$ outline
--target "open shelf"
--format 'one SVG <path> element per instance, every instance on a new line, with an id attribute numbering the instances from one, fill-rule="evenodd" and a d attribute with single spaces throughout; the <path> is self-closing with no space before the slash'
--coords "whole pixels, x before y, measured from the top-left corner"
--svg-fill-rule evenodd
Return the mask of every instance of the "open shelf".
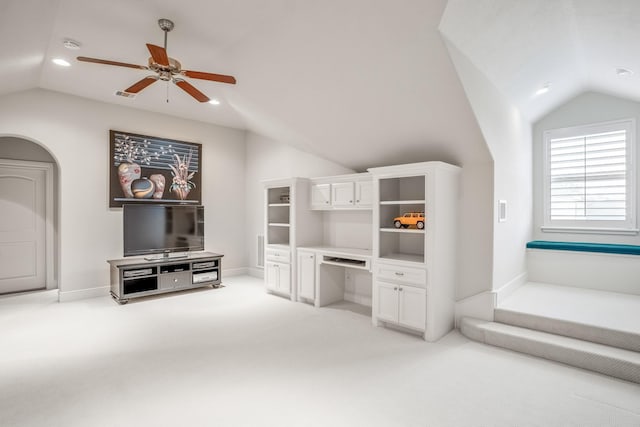
<path id="1" fill-rule="evenodd" d="M 290 224 L 288 223 L 269 223 L 268 225 L 271 227 L 290 227 Z"/>
<path id="2" fill-rule="evenodd" d="M 379 248 L 379 254 L 380 258 L 401 260 L 422 263 L 426 263 L 425 254 L 425 234 L 423 230 L 418 230 L 404 229 L 400 230 L 394 229 L 380 229 L 379 236 L 380 247 Z"/>
<path id="3" fill-rule="evenodd" d="M 419 255 L 407 253 L 390 253 L 380 257 L 382 259 L 392 260 L 397 261 L 402 261 L 418 263 L 424 263 L 424 255 Z"/>
<path id="4" fill-rule="evenodd" d="M 407 229 L 401 228 L 402 229 L 394 228 L 380 228 L 381 233 L 382 232 L 393 233 L 411 233 L 424 234 L 426 230 L 422 229 L 408 228 Z"/>
<path id="5" fill-rule="evenodd" d="M 425 175 L 419 175 L 417 176 L 387 178 L 379 179 L 380 203 L 383 204 L 390 202 L 397 203 L 402 201 L 424 203 L 425 195 Z"/>
<path id="6" fill-rule="evenodd" d="M 290 205 L 290 203 L 271 203 L 267 205 L 270 207 L 289 207 Z"/>
<path id="7" fill-rule="evenodd" d="M 382 201 L 381 200 L 380 205 L 417 205 L 421 204 L 424 205 L 426 200 L 422 199 L 420 200 L 396 200 Z"/>

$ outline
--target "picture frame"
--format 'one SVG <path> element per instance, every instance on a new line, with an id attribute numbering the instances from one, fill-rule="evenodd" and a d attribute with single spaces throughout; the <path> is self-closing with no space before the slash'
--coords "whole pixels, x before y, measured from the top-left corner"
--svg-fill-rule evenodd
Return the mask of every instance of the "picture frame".
<path id="1" fill-rule="evenodd" d="M 109 208 L 118 208 L 127 203 L 192 204 L 197 205 L 201 204 L 201 194 L 202 146 L 201 144 L 114 130 L 110 130 L 109 143 Z"/>

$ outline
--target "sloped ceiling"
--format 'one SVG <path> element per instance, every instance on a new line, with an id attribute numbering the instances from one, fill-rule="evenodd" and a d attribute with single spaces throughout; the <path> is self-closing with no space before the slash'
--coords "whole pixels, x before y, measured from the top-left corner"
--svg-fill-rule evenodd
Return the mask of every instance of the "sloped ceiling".
<path id="1" fill-rule="evenodd" d="M 309 0 L 180 0 L 112 0 L 105 2 L 94 0 L 5 0 L 0 7 L 0 52 L 1 70 L 0 94 L 37 87 L 103 101 L 248 130 L 285 142 L 357 170 L 372 166 L 437 159 L 460 164 L 491 160 L 437 27 L 447 2 L 443 0 L 403 0 L 397 3 L 386 0 L 313 1 Z M 168 36 L 168 52 L 187 69 L 234 75 L 239 82 L 236 86 L 192 79 L 191 83 L 210 97 L 220 99 L 221 106 L 198 103 L 174 85 L 158 82 L 141 92 L 134 100 L 113 95 L 146 76 L 147 71 L 75 61 L 77 55 L 145 65 L 149 55 L 144 43 L 163 44 L 163 34 L 156 23 L 160 17 L 175 21 L 175 28 Z M 81 42 L 81 49 L 75 52 L 62 46 L 65 37 Z M 65 68 L 51 64 L 54 56 L 69 59 L 73 66 Z"/>
<path id="2" fill-rule="evenodd" d="M 640 35 L 640 0 L 522 0 L 449 0 L 440 27 L 443 34 L 504 94 L 533 122 L 576 95 L 586 91 L 595 91 L 640 101 L 640 52 L 637 45 Z M 550 91 L 536 96 L 535 92 L 546 83 L 550 83 Z M 634 71 L 631 75 L 619 76 L 616 72 L 617 67 Z"/>
<path id="3" fill-rule="evenodd" d="M 387 0 L 312 1 L 308 0 L 142 0 L 138 1 L 118 0 L 5 0 L 0 3 L 0 95 L 37 87 L 98 100 L 253 131 L 354 168 L 437 159 L 459 164 L 490 159 L 458 78 L 442 41 L 443 34 L 532 122 L 587 89 L 640 101 L 640 57 L 636 44 L 640 37 L 640 0 L 402 0 L 394 3 Z M 146 76 L 146 71 L 77 62 L 74 57 L 80 55 L 146 65 L 148 54 L 145 43 L 163 44 L 163 34 L 156 24 L 160 17 L 172 19 L 177 26 L 169 35 L 168 52 L 188 69 L 235 75 L 239 83 L 234 86 L 199 80 L 190 81 L 204 93 L 221 101 L 219 106 L 198 103 L 175 86 L 159 82 L 141 92 L 135 99 L 124 99 L 113 94 Z M 64 49 L 62 42 L 68 37 L 82 44 L 78 52 Z M 73 66 L 64 69 L 50 63 L 55 56 L 69 59 Z M 547 81 L 552 85 L 549 93 L 534 97 L 534 92 Z M 620 78 L 614 71 L 622 66 L 636 72 Z"/>

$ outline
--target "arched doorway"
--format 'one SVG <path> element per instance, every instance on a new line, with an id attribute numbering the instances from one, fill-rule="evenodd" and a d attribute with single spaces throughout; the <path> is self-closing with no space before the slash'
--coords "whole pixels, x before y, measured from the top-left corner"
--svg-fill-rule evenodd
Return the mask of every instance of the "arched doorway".
<path id="1" fill-rule="evenodd" d="M 42 146 L 27 139 L 11 136 L 0 136 L 0 210 L 2 218 L 0 222 L 0 294 L 57 288 L 58 266 L 57 243 L 58 217 L 57 213 L 58 187 L 58 167 L 55 158 Z"/>

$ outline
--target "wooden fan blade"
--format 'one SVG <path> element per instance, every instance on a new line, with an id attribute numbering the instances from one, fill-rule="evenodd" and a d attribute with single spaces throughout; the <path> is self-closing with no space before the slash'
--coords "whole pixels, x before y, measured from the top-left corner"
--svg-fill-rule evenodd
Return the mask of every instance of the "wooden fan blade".
<path id="1" fill-rule="evenodd" d="M 190 95 L 200 102 L 208 102 L 210 99 L 205 95 L 185 80 L 181 79 L 173 79 L 174 83 Z"/>
<path id="2" fill-rule="evenodd" d="M 125 92 L 132 93 L 137 93 L 158 80 L 158 76 L 148 76 L 129 87 L 129 88 L 125 89 Z"/>
<path id="3" fill-rule="evenodd" d="M 149 68 L 146 66 L 120 62 L 100 59 L 81 56 L 78 56 L 77 59 L 78 61 L 95 63 L 101 64 L 118 66 L 131 68 L 148 70 Z"/>
<path id="4" fill-rule="evenodd" d="M 191 78 L 201 79 L 219 82 L 231 84 L 236 84 L 236 79 L 232 76 L 210 73 L 196 71 L 184 70 L 181 73 L 181 74 Z"/>
<path id="5" fill-rule="evenodd" d="M 155 63 L 164 66 L 169 67 L 170 65 L 168 56 L 165 49 L 162 47 L 150 44 L 146 44 L 147 47 Z"/>

